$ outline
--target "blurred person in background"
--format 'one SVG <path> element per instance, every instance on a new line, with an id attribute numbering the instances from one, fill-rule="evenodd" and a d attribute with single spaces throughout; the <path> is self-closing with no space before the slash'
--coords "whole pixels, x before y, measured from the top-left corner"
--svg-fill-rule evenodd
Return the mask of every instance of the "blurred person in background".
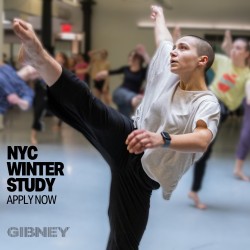
<path id="1" fill-rule="evenodd" d="M 241 128 L 240 135 L 236 150 L 236 158 L 233 172 L 235 177 L 241 180 L 250 182 L 250 177 L 245 174 L 243 170 L 244 164 L 245 161 L 250 150 L 250 83 L 246 86 L 247 90 L 247 95 L 243 102 L 244 111 L 242 124 Z"/>
<path id="2" fill-rule="evenodd" d="M 35 95 L 33 103 L 33 119 L 31 132 L 30 139 L 32 145 L 36 145 L 38 144 L 37 133 L 42 131 L 43 129 L 44 131 L 44 124 L 43 119 L 46 113 L 48 107 L 48 103 L 47 90 L 46 84 L 43 79 L 39 78 L 37 79 L 36 79 L 34 83 L 34 87 Z M 55 60 L 61 65 L 65 68 L 68 68 L 68 59 L 67 55 L 63 52 L 57 52 L 55 56 Z M 59 118 L 58 120 L 55 129 L 61 128 L 62 122 Z"/>
<path id="3" fill-rule="evenodd" d="M 232 41 L 230 33 L 226 31 L 222 45 L 222 49 L 225 51 L 226 55 L 219 54 L 215 54 L 215 60 L 211 68 L 212 68 L 214 75 L 213 80 L 209 87 L 218 99 L 221 107 L 221 112 L 220 125 L 227 120 L 229 115 L 240 107 L 245 96 L 250 94 L 249 83 L 250 85 L 250 70 L 248 64 L 247 64 L 249 56 L 249 42 L 244 38 L 238 38 Z M 189 197 L 193 200 L 196 207 L 200 209 L 204 209 L 208 206 L 201 202 L 198 193 L 201 189 L 207 163 L 207 162 L 210 157 L 214 143 L 212 143 L 201 159 L 195 163 L 192 187 L 189 193 Z M 237 160 L 234 172 L 235 176 L 247 180 L 242 171 L 243 160 Z M 241 146 L 240 150 L 244 157 L 246 156 L 245 150 L 243 151 Z"/>
<path id="4" fill-rule="evenodd" d="M 55 60 L 64 68 L 70 70 L 72 70 L 68 67 L 70 67 L 69 60 L 68 56 L 64 52 L 60 51 L 58 52 L 57 52 L 55 56 Z M 62 125 L 62 120 L 58 118 L 58 120 L 56 126 L 54 126 L 54 130 L 61 129 Z"/>
<path id="5" fill-rule="evenodd" d="M 76 62 L 74 68 L 74 72 L 80 80 L 86 80 L 86 75 L 88 71 L 88 63 L 85 58 L 84 54 L 78 53 L 75 58 Z"/>
<path id="6" fill-rule="evenodd" d="M 16 105 L 22 110 L 28 110 L 32 105 L 34 94 L 32 87 L 28 86 L 27 82 L 34 79 L 38 77 L 38 73 L 33 67 L 29 66 L 23 66 L 20 70 L 16 71 L 12 66 L 4 63 L 0 65 L 0 130 L 4 129 L 4 115 L 12 106 Z"/>
<path id="7" fill-rule="evenodd" d="M 73 55 L 73 54 L 69 56 L 68 59 L 68 68 L 71 72 L 75 73 L 76 58 L 75 55 Z"/>
<path id="8" fill-rule="evenodd" d="M 107 77 L 104 79 L 98 79 L 97 76 L 98 73 L 104 70 L 108 72 L 110 68 L 110 64 L 108 60 L 108 51 L 105 49 L 102 49 L 98 50 L 93 50 L 88 53 L 90 58 L 90 61 L 88 73 L 93 84 L 94 84 L 93 88 L 93 92 L 95 96 L 104 102 L 105 104 L 110 105 L 111 103 L 111 96 L 109 90 L 109 78 Z"/>
<path id="9" fill-rule="evenodd" d="M 119 87 L 114 90 L 113 97 L 113 101 L 117 106 L 119 112 L 128 117 L 129 117 L 133 114 L 135 109 L 139 104 L 143 98 L 142 91 L 142 86 L 146 78 L 147 71 L 149 62 L 150 62 L 150 58 L 143 44 L 138 44 L 135 49 L 130 52 L 128 58 L 128 65 L 119 67 L 119 68 L 106 71 L 99 72 L 97 75 L 97 79 L 106 79 L 109 75 L 113 75 L 122 74 L 123 76 L 123 82 Z"/>
<path id="10" fill-rule="evenodd" d="M 249 182 L 250 181 L 250 177 L 245 174 L 243 170 L 244 164 L 245 161 L 250 150 L 250 81 L 248 81 L 246 85 L 246 97 L 243 101 L 243 117 L 240 135 L 236 150 L 236 158 L 233 172 L 236 178 L 240 179 L 241 180 Z M 227 33 L 227 43 L 226 41 L 227 47 L 233 46 L 232 45 L 232 39 L 231 34 L 228 30 Z M 247 64 L 250 69 L 250 54 L 247 59 Z M 250 50 L 250 43 L 248 40 L 248 50 Z"/>
<path id="11" fill-rule="evenodd" d="M 246 83 L 246 97 L 243 101 L 243 117 L 240 134 L 239 140 L 236 149 L 236 158 L 233 172 L 236 178 L 237 178 L 244 181 L 250 181 L 250 177 L 245 174 L 243 170 L 244 163 L 247 156 L 250 150 L 250 88 L 250 83 Z M 224 40 L 223 41 L 222 48 L 228 56 L 230 56 L 230 52 L 233 46 L 233 42 L 232 35 L 230 29 L 225 32 Z M 248 56 L 247 60 L 247 64 L 249 68 L 250 66 L 250 56 Z M 248 42 L 248 46 L 250 46 L 249 41 Z"/>

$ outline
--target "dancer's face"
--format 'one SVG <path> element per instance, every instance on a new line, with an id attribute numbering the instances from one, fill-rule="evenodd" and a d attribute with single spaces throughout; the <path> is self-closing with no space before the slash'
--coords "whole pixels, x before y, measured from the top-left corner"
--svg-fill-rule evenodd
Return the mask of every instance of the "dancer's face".
<path id="1" fill-rule="evenodd" d="M 194 71 L 197 67 L 199 60 L 200 56 L 199 58 L 197 51 L 196 42 L 195 38 L 187 36 L 179 39 L 174 46 L 173 49 L 170 54 L 171 56 L 171 68 L 170 66 L 171 72 L 172 72 L 179 75 L 190 72 Z"/>
<path id="2" fill-rule="evenodd" d="M 249 52 L 247 50 L 247 46 L 246 41 L 241 39 L 238 39 L 234 41 L 233 46 L 230 52 L 230 56 L 232 60 L 238 62 L 239 60 L 246 61 L 246 60 L 249 56 Z"/>
<path id="3" fill-rule="evenodd" d="M 144 62 L 144 58 L 134 50 L 130 52 L 128 58 L 128 64 L 129 66 L 133 66 L 138 65 L 136 66 L 142 67 L 142 66 Z"/>

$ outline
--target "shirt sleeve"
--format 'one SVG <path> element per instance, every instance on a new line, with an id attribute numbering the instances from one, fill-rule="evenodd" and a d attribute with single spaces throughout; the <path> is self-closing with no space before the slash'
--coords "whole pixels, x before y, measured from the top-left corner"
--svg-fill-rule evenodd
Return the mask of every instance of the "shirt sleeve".
<path id="1" fill-rule="evenodd" d="M 10 94 L 15 93 L 15 90 L 14 89 L 8 82 L 5 78 L 5 77 L 0 74 L 0 89 L 3 94 L 4 95 L 6 96 Z"/>
<path id="2" fill-rule="evenodd" d="M 155 53 L 150 64 L 149 69 L 150 74 L 158 75 L 159 74 L 166 70 L 166 66 L 169 65 L 170 61 L 170 52 L 172 51 L 173 47 L 173 43 L 169 41 L 163 40 L 165 41 L 161 41 L 158 48 Z"/>
<path id="3" fill-rule="evenodd" d="M 207 125 L 207 128 L 211 131 L 213 136 L 212 140 L 214 139 L 217 133 L 220 117 L 220 106 L 218 102 L 217 101 L 209 100 L 211 101 L 206 100 L 208 101 L 204 101 L 200 104 L 196 113 L 193 125 L 193 132 L 196 127 L 196 125 L 199 120 L 203 120 Z"/>

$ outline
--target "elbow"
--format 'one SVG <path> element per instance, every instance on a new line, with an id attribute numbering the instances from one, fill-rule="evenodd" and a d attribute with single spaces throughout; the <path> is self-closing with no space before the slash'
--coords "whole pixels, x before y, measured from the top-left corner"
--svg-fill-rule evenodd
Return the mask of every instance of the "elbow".
<path id="1" fill-rule="evenodd" d="M 200 150 L 200 152 L 205 153 L 206 152 L 208 147 L 202 147 Z"/>
<path id="2" fill-rule="evenodd" d="M 202 153 L 206 152 L 209 146 L 213 139 L 213 134 L 207 129 L 202 129 L 200 132 L 198 137 L 197 138 L 197 144 L 199 152 L 203 152 Z"/>
<path id="3" fill-rule="evenodd" d="M 202 152 L 202 153 L 206 152 L 206 151 L 208 148 L 212 140 L 209 139 L 211 138 L 201 137 L 196 143 L 196 148 L 197 152 Z"/>
<path id="4" fill-rule="evenodd" d="M 199 152 L 205 153 L 207 150 L 210 144 L 210 141 L 207 141 L 205 140 L 201 142 L 199 146 L 200 146 L 199 149 L 200 151 Z"/>

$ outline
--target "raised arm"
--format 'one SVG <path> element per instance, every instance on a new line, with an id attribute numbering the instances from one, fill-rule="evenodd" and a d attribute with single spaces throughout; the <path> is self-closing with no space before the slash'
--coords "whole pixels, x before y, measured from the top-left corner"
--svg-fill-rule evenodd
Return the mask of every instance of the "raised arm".
<path id="1" fill-rule="evenodd" d="M 142 44 L 137 44 L 135 50 L 136 52 L 142 56 L 146 65 L 149 64 L 150 60 L 150 57 L 144 45 Z"/>
<path id="2" fill-rule="evenodd" d="M 179 26 L 175 26 L 172 32 L 172 36 L 174 44 L 178 39 L 182 38 L 181 37 L 181 28 Z"/>
<path id="3" fill-rule="evenodd" d="M 228 56 L 230 56 L 230 52 L 232 48 L 233 41 L 232 40 L 232 36 L 230 30 L 226 30 L 224 36 L 223 42 L 222 43 L 221 48 L 225 53 Z"/>
<path id="4" fill-rule="evenodd" d="M 93 57 L 93 56 L 101 54 L 105 52 L 107 50 L 103 49 L 94 49 L 96 50 L 92 50 L 88 52 L 89 57 Z"/>
<path id="5" fill-rule="evenodd" d="M 156 46 L 158 47 L 161 41 L 165 40 L 170 41 L 172 42 L 173 40 L 172 36 L 168 29 L 166 25 L 165 18 L 164 16 L 162 7 L 157 6 L 153 5 L 152 7 L 151 5 L 151 18 L 154 22 L 155 23 L 154 28 L 155 38 Z"/>
<path id="6" fill-rule="evenodd" d="M 62 72 L 62 68 L 60 64 L 50 55 L 47 52 L 43 47 L 41 43 L 33 30 L 32 25 L 19 19 L 14 19 L 13 24 L 13 29 L 16 34 L 20 39 L 22 43 L 22 46 L 20 52 L 20 58 L 26 65 L 30 65 L 34 67 L 47 84 L 48 86 L 52 86 L 56 82 L 60 76 Z"/>

